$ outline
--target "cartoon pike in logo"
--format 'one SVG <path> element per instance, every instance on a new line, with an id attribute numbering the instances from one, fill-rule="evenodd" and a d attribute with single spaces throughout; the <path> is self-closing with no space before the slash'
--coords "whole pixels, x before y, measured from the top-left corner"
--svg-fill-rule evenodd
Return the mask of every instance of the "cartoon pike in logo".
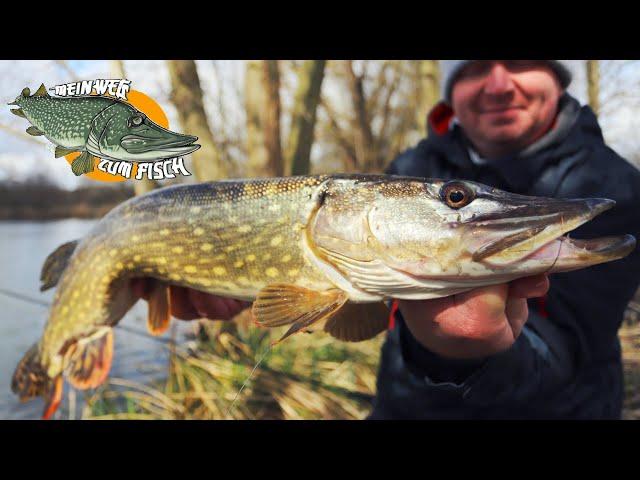
<path id="1" fill-rule="evenodd" d="M 183 156 L 197 150 L 201 146 L 194 143 L 198 137 L 173 132 L 158 125 L 141 112 L 129 104 L 115 98 L 103 96 L 51 97 L 43 84 L 31 97 L 29 88 L 25 88 L 15 101 L 8 104 L 21 107 L 10 111 L 28 120 L 32 125 L 25 131 L 34 136 L 43 135 L 56 146 L 55 153 L 56 158 L 75 152 L 83 152 L 71 164 L 73 173 L 77 176 L 93 171 L 94 165 L 93 156 L 116 161 L 147 162 Z"/>

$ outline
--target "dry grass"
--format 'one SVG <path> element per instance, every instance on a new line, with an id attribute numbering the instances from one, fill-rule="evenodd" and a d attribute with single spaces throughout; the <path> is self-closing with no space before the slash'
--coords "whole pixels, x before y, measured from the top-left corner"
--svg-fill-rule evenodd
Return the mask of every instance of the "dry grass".
<path id="1" fill-rule="evenodd" d="M 283 331 L 268 331 L 250 326 L 245 314 L 232 322 L 208 322 L 200 324 L 199 338 L 182 347 L 172 347 L 169 374 L 166 380 L 150 386 L 115 378 L 110 379 L 107 385 L 86 398 L 82 418 L 91 419 L 363 419 L 371 410 L 371 401 L 375 393 L 375 380 L 383 334 L 370 341 L 353 344 L 340 342 L 323 333 L 297 334 L 273 348 L 248 381 L 249 375 L 262 354 L 267 351 L 271 342 L 279 338 Z M 628 320 L 620 331 L 623 353 L 626 387 L 623 419 L 640 419 L 640 322 Z"/>
<path id="2" fill-rule="evenodd" d="M 233 322 L 202 322 L 199 338 L 182 347 L 172 347 L 168 379 L 160 384 L 147 386 L 119 379 L 110 379 L 107 385 L 86 399 L 82 418 L 101 419 L 361 419 L 369 414 L 375 390 L 375 380 L 381 344 L 384 336 L 365 342 L 354 344 L 340 342 L 323 333 L 298 334 L 275 346 L 247 381 L 256 363 L 269 348 L 271 343 L 282 335 L 283 330 L 269 331 L 249 326 L 245 315 Z"/>

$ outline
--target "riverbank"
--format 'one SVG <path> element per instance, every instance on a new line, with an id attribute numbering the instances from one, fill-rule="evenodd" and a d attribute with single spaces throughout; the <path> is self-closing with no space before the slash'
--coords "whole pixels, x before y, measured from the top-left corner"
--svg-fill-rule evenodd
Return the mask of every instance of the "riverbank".
<path id="1" fill-rule="evenodd" d="M 54 220 L 70 218 L 89 219 L 100 218 L 117 205 L 134 195 L 133 188 L 127 185 L 119 184 L 115 186 L 98 186 L 82 187 L 72 191 L 65 190 L 52 185 L 35 182 L 29 183 L 6 182 L 0 184 L 0 220 L 24 220 L 37 221 Z"/>

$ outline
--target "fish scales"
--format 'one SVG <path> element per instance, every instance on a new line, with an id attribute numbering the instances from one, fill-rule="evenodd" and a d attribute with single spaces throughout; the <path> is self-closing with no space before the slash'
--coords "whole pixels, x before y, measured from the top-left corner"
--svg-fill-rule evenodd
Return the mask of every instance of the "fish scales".
<path id="1" fill-rule="evenodd" d="M 177 285 L 241 299 L 251 299 L 267 283 L 302 281 L 302 285 L 329 288 L 333 285 L 306 260 L 299 246 L 301 233 L 314 207 L 314 194 L 324 177 L 241 182 L 223 182 L 166 188 L 122 205 L 109 213 L 99 225 L 78 247 L 60 280 L 42 344 L 50 351 L 42 351 L 45 358 L 60 349 L 62 342 L 49 340 L 67 337 L 80 337 L 97 326 L 115 322 L 122 309 L 126 311 L 134 300 L 126 289 L 116 298 L 111 298 L 112 292 L 118 288 L 113 282 L 141 276 L 153 277 Z M 114 309 L 114 303 L 120 303 L 122 307 Z"/>
<path id="2" fill-rule="evenodd" d="M 321 328 L 339 340 L 360 341 L 374 337 L 388 328 L 388 311 L 382 301 L 392 298 L 411 300 L 439 298 L 540 273 L 564 272 L 622 258 L 635 249 L 635 239 L 629 235 L 582 240 L 562 236 L 613 206 L 614 201 L 603 199 L 546 199 L 510 194 L 472 182 L 377 175 L 323 175 L 317 176 L 212 182 L 163 188 L 125 202 L 106 215 L 82 241 L 63 244 L 46 259 L 41 278 L 45 287 L 58 286 L 42 338 L 24 355 L 13 376 L 12 389 L 25 400 L 40 394 L 48 400 L 44 416 L 49 417 L 61 402 L 63 373 L 77 389 L 95 388 L 104 381 L 109 371 L 113 349 L 112 328 L 137 300 L 129 280 L 139 277 L 158 278 L 149 294 L 148 330 L 153 334 L 165 332 L 170 320 L 169 284 L 253 302 L 252 315 L 258 325 L 268 327 L 290 326 L 280 341 L 293 333 Z"/>

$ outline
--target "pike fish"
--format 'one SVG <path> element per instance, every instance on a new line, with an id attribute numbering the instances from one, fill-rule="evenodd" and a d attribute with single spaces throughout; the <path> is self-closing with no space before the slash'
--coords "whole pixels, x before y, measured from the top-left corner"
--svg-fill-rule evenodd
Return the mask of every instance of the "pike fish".
<path id="1" fill-rule="evenodd" d="M 116 98 L 96 95 L 63 98 L 50 96 L 47 91 L 43 83 L 32 96 L 28 87 L 10 104 L 20 108 L 11 110 L 12 113 L 26 119 L 32 124 L 25 132 L 33 136 L 44 136 L 56 146 L 55 153 L 56 158 L 75 152 L 82 152 L 72 163 L 71 168 L 76 176 L 92 172 L 94 168 L 94 157 L 116 161 L 145 162 L 182 156 L 197 150 L 200 146 L 194 143 L 198 137 L 173 132 L 158 125 L 133 106 Z"/>
<path id="2" fill-rule="evenodd" d="M 552 199 L 513 195 L 477 183 L 379 175 L 332 175 L 215 182 L 167 187 L 129 200 L 108 213 L 83 240 L 62 245 L 47 258 L 41 274 L 42 290 L 58 285 L 42 337 L 18 364 L 11 387 L 23 400 L 42 395 L 47 401 L 44 417 L 51 416 L 61 399 L 64 375 L 76 389 L 94 388 L 104 381 L 111 365 L 114 326 L 137 300 L 130 287 L 132 277 L 151 277 L 158 280 L 149 300 L 148 328 L 154 335 L 164 332 L 170 323 L 170 284 L 233 298 L 253 301 L 252 312 L 256 324 L 267 327 L 289 326 L 282 339 L 298 331 L 322 329 L 340 340 L 359 341 L 371 338 L 387 329 L 388 315 L 385 299 L 428 299 L 442 297 L 535 274 L 568 271 L 622 258 L 635 248 L 635 238 L 629 235 L 588 240 L 569 239 L 565 234 L 615 205 L 608 199 Z"/>

